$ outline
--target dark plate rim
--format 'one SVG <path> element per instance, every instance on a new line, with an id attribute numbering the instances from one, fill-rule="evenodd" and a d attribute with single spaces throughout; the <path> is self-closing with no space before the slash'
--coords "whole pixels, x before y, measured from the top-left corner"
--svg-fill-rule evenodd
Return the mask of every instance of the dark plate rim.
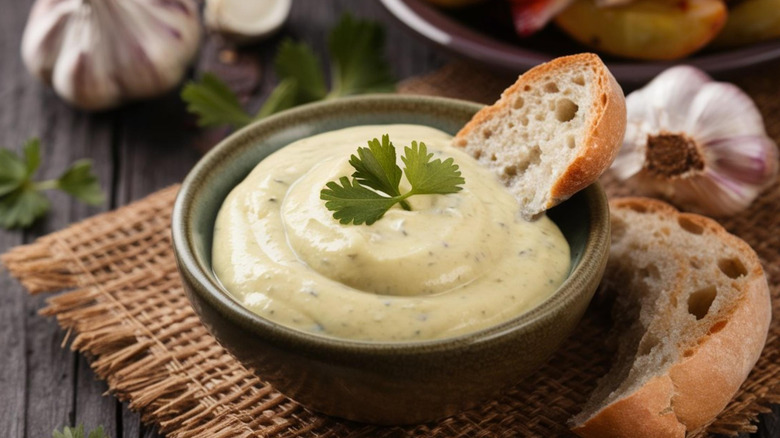
<path id="1" fill-rule="evenodd" d="M 401 23 L 423 38 L 451 52 L 502 70 L 519 73 L 539 64 L 551 60 L 554 56 L 498 40 L 469 28 L 450 18 L 433 6 L 427 4 L 420 0 L 380 0 L 386 9 Z M 774 40 L 717 53 L 704 53 L 676 61 L 610 61 L 605 63 L 617 80 L 623 83 L 639 84 L 648 81 L 666 68 L 683 63 L 697 67 L 711 74 L 720 74 L 780 58 L 780 40 Z"/>

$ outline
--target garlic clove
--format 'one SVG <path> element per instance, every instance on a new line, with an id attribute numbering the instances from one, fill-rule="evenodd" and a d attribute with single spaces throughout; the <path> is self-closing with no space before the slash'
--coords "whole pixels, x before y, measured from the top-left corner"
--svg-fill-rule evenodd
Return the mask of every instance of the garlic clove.
<path id="1" fill-rule="evenodd" d="M 749 96 L 732 84 L 714 82 L 706 75 L 691 67 L 674 67 L 661 74 L 644 88 L 630 94 L 626 99 L 628 116 L 626 133 L 623 145 L 610 170 L 620 179 L 632 183 L 640 193 L 664 197 L 684 210 L 715 216 L 731 215 L 747 208 L 763 189 L 775 181 L 778 171 L 778 150 L 774 141 L 766 135 L 761 114 Z"/>
<path id="2" fill-rule="evenodd" d="M 164 93 L 179 83 L 197 50 L 200 42 L 200 26 L 196 2 L 192 0 L 37 0 L 32 9 L 22 40 L 22 57 L 29 71 L 43 81 L 52 85 L 57 94 L 75 106 L 92 110 L 107 109 L 127 100 L 150 97 Z"/>
<path id="3" fill-rule="evenodd" d="M 750 97 L 735 85 L 729 83 L 711 82 L 701 87 L 698 92 L 692 100 L 688 114 L 688 119 L 683 131 L 695 133 L 697 140 L 705 142 L 716 139 L 739 136 L 746 136 L 765 135 L 765 131 L 762 116 Z"/>
<path id="4" fill-rule="evenodd" d="M 743 137 L 732 137 L 709 142 L 704 150 L 710 157 L 706 160 L 711 163 L 711 167 L 719 173 L 730 179 L 762 188 L 768 183 L 772 183 L 772 178 L 778 171 L 778 148 L 772 140 L 764 136 L 747 136 Z"/>
<path id="5" fill-rule="evenodd" d="M 633 102 L 629 106 L 627 98 L 627 108 L 631 108 L 628 115 L 630 120 L 636 108 L 647 107 L 647 111 L 653 111 L 653 117 L 657 124 L 670 131 L 685 130 L 687 122 L 687 115 L 694 99 L 702 87 L 711 81 L 710 77 L 698 69 L 687 66 L 678 66 L 666 70 L 655 78 L 643 89 L 639 99 L 632 98 L 633 92 L 629 97 Z M 647 120 L 641 114 L 637 114 L 640 120 Z M 636 100 L 641 99 L 641 103 Z"/>
<path id="6" fill-rule="evenodd" d="M 205 24 L 210 29 L 220 33 L 227 38 L 237 43 L 248 43 L 258 41 L 275 33 L 283 24 L 289 15 L 291 7 L 291 0 L 206 0 L 204 15 Z"/>

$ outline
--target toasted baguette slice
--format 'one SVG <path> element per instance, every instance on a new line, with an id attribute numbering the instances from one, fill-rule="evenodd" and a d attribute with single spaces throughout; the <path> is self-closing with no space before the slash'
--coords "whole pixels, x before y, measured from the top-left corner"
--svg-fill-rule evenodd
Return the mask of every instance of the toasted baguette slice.
<path id="1" fill-rule="evenodd" d="M 602 378 L 583 411 L 572 420 L 572 431 L 583 437 L 680 437 L 707 424 L 723 409 L 745 379 L 758 358 L 765 342 L 771 317 L 771 306 L 768 285 L 757 255 L 744 241 L 728 233 L 714 221 L 698 215 L 681 213 L 665 203 L 645 198 L 625 198 L 611 201 L 612 229 L 612 245 L 602 292 L 614 295 L 614 332 L 619 334 L 617 356 L 610 372 Z"/>
<path id="2" fill-rule="evenodd" d="M 626 124 L 625 100 L 622 90 L 598 56 L 588 53 L 558 58 L 533 68 L 519 77 L 515 84 L 506 89 L 496 103 L 481 110 L 461 130 L 453 140 L 453 145 L 463 148 L 502 180 L 521 204 L 523 216 L 530 218 L 554 206 L 595 181 L 612 162 L 621 146 Z"/>

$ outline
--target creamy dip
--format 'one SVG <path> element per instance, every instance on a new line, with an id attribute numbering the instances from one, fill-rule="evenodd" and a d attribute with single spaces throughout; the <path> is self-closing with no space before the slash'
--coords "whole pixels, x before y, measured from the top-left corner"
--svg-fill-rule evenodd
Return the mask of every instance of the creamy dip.
<path id="1" fill-rule="evenodd" d="M 448 337 L 497 325 L 528 311 L 551 295 L 568 275 L 570 259 L 569 248 L 558 227 L 545 216 L 531 223 L 521 218 L 517 202 L 492 173 L 461 151 L 450 146 L 451 136 L 438 130 L 417 125 L 384 125 L 355 127 L 316 135 L 290 144 L 260 162 L 241 184 L 234 188 L 219 211 L 214 232 L 213 269 L 225 288 L 244 306 L 259 315 L 286 326 L 339 338 L 384 341 L 418 340 Z M 354 173 L 348 158 L 369 140 L 388 133 L 399 157 L 412 141 L 423 141 L 435 158 L 453 157 L 466 181 L 461 192 L 447 195 L 418 195 L 408 198 L 412 212 L 395 206 L 373 225 L 343 225 L 336 221 L 319 196 L 326 183 Z"/>

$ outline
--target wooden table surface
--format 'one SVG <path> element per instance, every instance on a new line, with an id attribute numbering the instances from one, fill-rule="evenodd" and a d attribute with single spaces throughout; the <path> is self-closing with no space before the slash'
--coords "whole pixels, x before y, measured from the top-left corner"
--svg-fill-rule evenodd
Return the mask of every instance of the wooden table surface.
<path id="1" fill-rule="evenodd" d="M 199 158 L 200 152 L 221 137 L 222 131 L 205 132 L 195 128 L 176 92 L 154 100 L 130 104 L 114 111 L 92 114 L 70 108 L 26 72 L 19 55 L 21 36 L 32 1 L 0 0 L 0 101 L 0 146 L 18 149 L 28 137 L 39 136 L 42 142 L 43 163 L 39 172 L 41 178 L 55 177 L 69 164 L 79 158 L 91 158 L 109 199 L 101 208 L 87 207 L 57 193 L 50 194 L 52 208 L 47 217 L 25 231 L 0 231 L 0 253 L 92 215 L 123 205 L 182 179 Z M 65 335 L 53 318 L 40 317 L 36 312 L 44 306 L 45 295 L 31 296 L 5 272 L 0 272 L 0 423 L 1 437 L 50 438 L 53 429 L 78 423 L 91 427 L 103 425 L 112 438 L 158 437 L 154 429 L 141 424 L 138 415 L 105 393 L 107 388 L 104 382 L 97 380 L 84 358 L 61 346 Z M 296 0 L 288 23 L 279 35 L 248 50 L 256 57 L 257 63 L 240 63 L 242 80 L 232 84 L 251 96 L 248 105 L 256 109 L 276 82 L 270 66 L 278 41 L 287 36 L 306 41 L 323 57 L 325 53 L 325 34 L 343 12 L 384 22 L 388 36 L 387 53 L 396 77 L 400 79 L 433 70 L 446 62 L 447 57 L 428 44 L 421 42 L 396 23 L 375 0 Z M 217 39 L 208 39 L 195 70 L 227 68 L 219 65 Z M 779 411 L 763 416 L 757 437 L 780 437 L 778 425 Z"/>

